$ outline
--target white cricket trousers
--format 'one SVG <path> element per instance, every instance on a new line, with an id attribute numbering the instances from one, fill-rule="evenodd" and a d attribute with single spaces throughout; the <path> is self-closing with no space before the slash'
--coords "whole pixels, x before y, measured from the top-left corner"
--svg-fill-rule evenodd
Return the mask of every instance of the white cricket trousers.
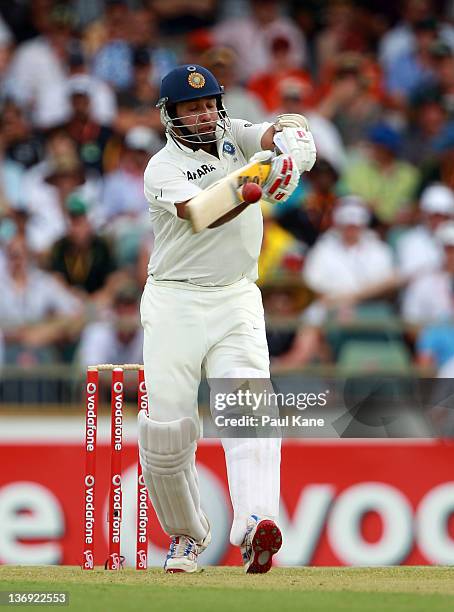
<path id="1" fill-rule="evenodd" d="M 144 369 L 150 407 L 150 418 L 160 422 L 174 421 L 186 417 L 192 417 L 198 426 L 198 390 L 203 370 L 208 378 L 269 378 L 269 357 L 266 339 L 264 314 L 260 290 L 255 284 L 245 279 L 227 287 L 203 288 L 185 283 L 148 279 L 141 301 L 141 318 L 144 331 Z M 280 475 L 280 440 L 275 438 L 233 439 L 222 439 L 225 453 L 230 492 L 234 513 L 234 518 L 230 538 L 233 544 L 240 545 L 244 537 L 248 515 L 253 514 L 277 519 L 279 507 Z"/>

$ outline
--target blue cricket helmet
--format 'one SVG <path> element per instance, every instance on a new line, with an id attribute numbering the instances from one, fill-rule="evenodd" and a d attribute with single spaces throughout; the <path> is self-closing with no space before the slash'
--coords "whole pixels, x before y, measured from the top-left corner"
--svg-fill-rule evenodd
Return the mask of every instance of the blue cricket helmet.
<path id="1" fill-rule="evenodd" d="M 194 144 L 216 142 L 222 138 L 230 124 L 222 99 L 224 89 L 218 82 L 214 75 L 206 68 L 197 64 L 185 64 L 170 71 L 162 80 L 160 91 L 160 98 L 157 104 L 161 114 L 161 121 L 172 138 Z M 215 98 L 218 112 L 218 119 L 216 131 L 202 134 L 197 133 L 197 128 L 200 124 L 196 114 L 185 117 L 194 117 L 194 123 L 190 125 L 193 130 L 188 129 L 188 125 L 181 124 L 184 117 L 176 116 L 176 104 L 202 98 Z"/>
<path id="2" fill-rule="evenodd" d="M 195 99 L 206 97 L 215 97 L 223 95 L 223 87 L 219 85 L 218 81 L 210 71 L 202 66 L 195 64 L 187 64 L 177 67 L 169 72 L 162 80 L 160 91 L 160 99 L 157 105 L 168 104 L 174 104 Z"/>

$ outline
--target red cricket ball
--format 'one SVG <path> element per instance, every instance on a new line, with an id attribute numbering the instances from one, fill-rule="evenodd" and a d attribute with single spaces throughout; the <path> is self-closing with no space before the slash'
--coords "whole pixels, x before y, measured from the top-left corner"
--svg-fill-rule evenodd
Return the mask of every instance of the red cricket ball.
<path id="1" fill-rule="evenodd" d="M 249 203 L 254 203 L 261 199 L 262 195 L 262 188 L 257 184 L 253 182 L 248 182 L 243 185 L 242 190 L 242 195 L 244 202 Z"/>

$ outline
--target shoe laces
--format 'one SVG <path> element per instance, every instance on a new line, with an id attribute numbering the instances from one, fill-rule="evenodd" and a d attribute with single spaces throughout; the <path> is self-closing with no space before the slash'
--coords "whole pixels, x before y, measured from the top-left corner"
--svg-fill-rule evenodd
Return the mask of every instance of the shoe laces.
<path id="1" fill-rule="evenodd" d="M 168 556 L 172 558 L 185 557 L 197 554 L 197 544 L 195 540 L 187 536 L 174 536 L 171 541 L 169 552 Z"/>
<path id="2" fill-rule="evenodd" d="M 251 515 L 249 519 L 245 535 L 243 541 L 241 545 L 241 550 L 243 562 L 247 562 L 250 557 L 252 553 L 252 539 L 251 535 L 253 531 L 256 527 L 260 519 L 255 515 Z"/>

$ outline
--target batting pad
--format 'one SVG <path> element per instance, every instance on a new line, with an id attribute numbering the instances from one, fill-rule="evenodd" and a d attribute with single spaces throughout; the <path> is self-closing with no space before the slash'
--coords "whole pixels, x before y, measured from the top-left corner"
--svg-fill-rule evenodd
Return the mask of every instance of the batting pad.
<path id="1" fill-rule="evenodd" d="M 195 454 L 198 428 L 194 420 L 188 417 L 165 423 L 154 421 L 147 417 L 143 410 L 138 415 L 139 439 L 139 453 L 144 479 L 153 505 L 163 530 L 170 535 L 186 535 L 201 543 L 209 531 L 208 523 L 201 509 L 197 472 L 195 466 Z"/>

